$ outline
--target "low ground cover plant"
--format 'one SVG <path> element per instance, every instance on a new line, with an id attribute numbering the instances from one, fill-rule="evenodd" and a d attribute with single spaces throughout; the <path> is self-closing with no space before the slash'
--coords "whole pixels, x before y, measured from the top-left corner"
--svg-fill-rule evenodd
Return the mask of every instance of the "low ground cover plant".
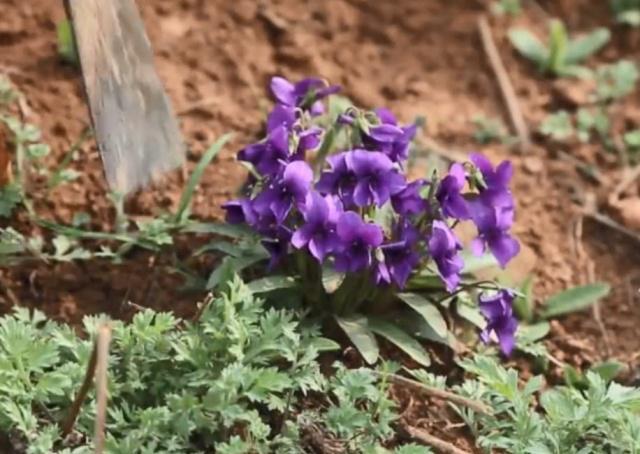
<path id="1" fill-rule="evenodd" d="M 447 171 L 409 179 L 410 157 L 419 124 L 400 124 L 389 109 L 360 109 L 338 94 L 339 88 L 314 77 L 293 83 L 277 76 L 270 83 L 276 104 L 267 117 L 262 139 L 243 148 L 237 156 L 250 172 L 239 198 L 225 204 L 228 225 L 191 220 L 188 206 L 202 172 L 229 138 L 225 135 L 202 156 L 182 195 L 177 211 L 135 225 L 125 214 L 122 198 L 113 195 L 117 224 L 115 233 L 89 231 L 80 215 L 70 227 L 39 219 L 30 204 L 18 165 L 15 198 L 0 192 L 0 216 L 8 216 L 23 205 L 32 220 L 54 235 L 50 242 L 7 228 L 0 229 L 0 265 L 9 266 L 29 260 L 66 261 L 100 258 L 122 261 L 135 246 L 158 253 L 172 246 L 175 234 L 217 234 L 214 240 L 193 253 L 219 253 L 219 264 L 201 286 L 214 291 L 191 321 L 143 309 L 129 323 L 88 316 L 79 332 L 21 307 L 0 319 L 0 444 L 18 453 L 90 453 L 96 449 L 97 390 L 90 388 L 69 428 L 65 423 L 74 411 L 74 400 L 90 366 L 98 327 L 108 323 L 113 336 L 109 354 L 105 453 L 296 453 L 317 452 L 427 454 L 432 450 L 412 442 L 402 429 L 408 424 L 389 391 L 391 384 L 405 383 L 456 393 L 475 405 L 449 402 L 479 447 L 486 452 L 563 453 L 640 452 L 640 390 L 613 382 L 625 365 L 613 362 L 594 364 L 585 374 L 553 358 L 540 341 L 549 333 L 549 319 L 587 308 L 609 293 L 609 285 L 594 283 L 560 292 L 536 308 L 532 294 L 532 277 L 517 286 L 477 277 L 478 270 L 507 266 L 521 247 L 510 232 L 516 209 L 510 186 L 513 169 L 507 160 L 495 166 L 483 155 L 471 154 L 468 162 L 454 162 Z M 632 91 L 638 75 L 634 64 L 621 63 L 599 69 L 595 109 L 556 115 L 541 130 L 558 140 L 576 133 L 585 142 L 593 133 L 604 136 L 608 127 L 599 109 Z M 21 159 L 36 165 L 46 149 L 30 126 L 4 114 Z M 564 383 L 551 387 L 541 375 L 524 380 L 515 369 L 500 366 L 499 361 L 512 355 L 534 359 L 533 370 L 545 372 L 551 359 L 564 370 Z M 437 376 L 424 369 L 432 363 L 424 341 L 442 343 L 452 351 L 458 375 Z M 348 369 L 335 352 L 350 341 L 369 365 Z M 381 349 L 392 345 L 404 352 L 401 365 L 385 361 Z M 490 123 L 478 123 L 482 140 L 505 139 Z M 637 130 L 623 136 L 630 149 L 640 149 Z M 89 240 L 106 241 L 118 247 L 91 251 Z M 62 165 L 47 181 L 67 182 Z M 474 232 L 466 243 L 459 228 L 466 223 Z M 0 89 L 0 102 L 12 102 L 10 92 Z"/>

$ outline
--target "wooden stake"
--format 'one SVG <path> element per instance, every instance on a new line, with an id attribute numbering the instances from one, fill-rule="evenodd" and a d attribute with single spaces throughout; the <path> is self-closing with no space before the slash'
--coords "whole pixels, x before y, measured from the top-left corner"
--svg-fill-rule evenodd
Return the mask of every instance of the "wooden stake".
<path id="1" fill-rule="evenodd" d="M 96 376 L 96 412 L 94 442 L 95 454 L 102 454 L 104 450 L 106 414 L 108 398 L 108 389 L 107 376 L 108 366 L 109 346 L 111 338 L 111 328 L 108 324 L 104 324 L 99 328 L 97 341 Z"/>
<path id="2" fill-rule="evenodd" d="M 478 27 L 483 47 L 498 83 L 503 98 L 507 108 L 511 123 L 519 140 L 519 146 L 521 151 L 525 151 L 531 146 L 530 134 L 521 109 L 518 99 L 507 72 L 501 59 L 491 32 L 489 24 L 485 16 L 480 16 L 478 23 Z"/>

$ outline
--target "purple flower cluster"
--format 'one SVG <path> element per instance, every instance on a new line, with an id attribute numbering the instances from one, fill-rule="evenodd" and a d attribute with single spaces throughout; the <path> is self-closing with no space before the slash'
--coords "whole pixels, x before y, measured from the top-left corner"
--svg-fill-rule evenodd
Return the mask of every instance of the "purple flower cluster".
<path id="1" fill-rule="evenodd" d="M 480 254 L 489 249 L 503 267 L 519 252 L 519 244 L 509 233 L 514 217 L 514 202 L 509 187 L 513 167 L 507 160 L 494 169 L 486 158 L 478 154 L 471 155 L 471 163 L 454 163 L 442 179 L 407 181 L 404 170 L 416 129 L 415 125 L 402 126 L 390 111 L 382 108 L 367 112 L 351 109 L 339 115 L 333 124 L 328 125 L 323 100 L 340 89 L 310 77 L 294 84 L 278 76 L 271 80 L 271 91 L 276 103 L 267 118 L 265 139 L 241 149 L 237 158 L 253 167 L 247 196 L 224 204 L 228 222 L 247 224 L 262 236 L 264 245 L 271 255 L 271 266 L 278 266 L 290 252 L 304 251 L 310 258 L 344 273 L 368 273 L 378 286 L 392 285 L 402 289 L 415 271 L 434 265 L 449 293 L 458 289 L 464 264 L 460 252 L 463 248 L 452 227 L 458 221 L 472 221 L 479 232 L 471 245 L 472 252 Z M 322 144 L 327 127 L 346 129 L 353 142 L 348 149 L 333 150 L 316 176 L 307 161 Z M 496 313 L 488 299 L 483 310 L 489 321 L 489 327 L 499 335 L 510 332 L 502 325 L 511 323 L 510 314 Z"/>

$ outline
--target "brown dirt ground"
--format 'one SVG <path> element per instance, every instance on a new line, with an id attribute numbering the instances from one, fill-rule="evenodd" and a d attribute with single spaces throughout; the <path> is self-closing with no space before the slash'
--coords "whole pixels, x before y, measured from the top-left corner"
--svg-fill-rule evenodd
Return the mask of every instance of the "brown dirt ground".
<path id="1" fill-rule="evenodd" d="M 487 10 L 487 2 L 468 0 L 401 0 L 390 2 L 356 0 L 296 1 L 210 0 L 151 0 L 139 2 L 157 57 L 157 67 L 178 112 L 189 149 L 187 168 L 192 168 L 207 145 L 224 132 L 236 131 L 234 141 L 207 170 L 194 200 L 194 215 L 204 219 L 220 218 L 220 204 L 234 193 L 245 173 L 233 160 L 236 150 L 259 130 L 269 78 L 278 73 L 294 79 L 316 74 L 344 87 L 344 93 L 366 107 L 389 106 L 406 122 L 421 114 L 427 117 L 427 134 L 448 147 L 467 150 L 479 149 L 496 159 L 507 157 L 515 161 L 516 173 L 514 188 L 519 208 L 515 231 L 527 249 L 513 270 L 521 275 L 531 270 L 537 275 L 535 294 L 540 301 L 552 293 L 587 280 L 587 265 L 594 262 L 596 278 L 612 283 L 613 294 L 601 303 L 602 318 L 612 346 L 612 355 L 635 368 L 640 347 L 637 284 L 639 280 L 640 246 L 618 233 L 585 219 L 582 237 L 586 253 L 583 257 L 575 247 L 575 223 L 581 218 L 577 200 L 592 192 L 601 203 L 623 173 L 615 157 L 594 144 L 551 144 L 534 135 L 534 146 L 525 154 L 515 154 L 502 145 L 478 146 L 473 141 L 472 118 L 479 114 L 508 120 L 497 84 L 483 52 L 477 30 L 477 17 Z M 56 24 L 65 16 L 61 0 L 3 0 L 0 21 L 0 72 L 6 72 L 27 97 L 31 112 L 29 120 L 43 128 L 44 140 L 54 148 L 49 164 L 55 165 L 89 122 L 77 71 L 60 63 L 56 53 Z M 176 292 L 177 277 L 160 273 L 153 290 L 148 288 L 152 257 L 141 252 L 124 266 L 99 263 L 25 267 L 0 272 L 0 277 L 22 303 L 40 307 L 54 317 L 77 321 L 83 314 L 104 311 L 122 316 L 124 299 L 161 308 L 178 307 L 181 313 L 191 313 L 197 296 Z M 613 26 L 606 1 L 539 1 L 518 19 L 492 18 L 493 33 L 532 130 L 549 111 L 574 107 L 558 93 L 557 84 L 538 75 L 533 67 L 514 53 L 504 35 L 513 22 L 544 31 L 547 17 L 563 16 L 572 31 L 579 32 L 598 26 L 612 26 L 614 40 L 593 62 L 611 62 L 623 57 L 640 59 L 640 37 L 634 32 Z M 35 193 L 37 211 L 55 220 L 69 222 L 75 211 L 87 211 L 92 217 L 95 228 L 108 229 L 115 215 L 105 195 L 106 188 L 98 155 L 93 144 L 88 142 L 73 165 L 83 176 L 47 195 Z M 606 356 L 606 344 L 590 311 L 555 322 L 549 347 L 558 358 L 584 367 Z M 176 206 L 184 175 L 177 171 L 155 187 L 135 195 L 127 204 L 129 213 L 144 217 Z M 640 127 L 637 91 L 615 111 L 619 125 Z M 598 166 L 603 176 L 600 185 L 584 178 L 566 158 L 566 154 Z M 180 244 L 177 254 L 186 258 L 194 245 Z M 33 229 L 19 220 L 14 221 L 20 229 Z M 638 187 L 631 187 L 628 195 L 637 195 Z"/>

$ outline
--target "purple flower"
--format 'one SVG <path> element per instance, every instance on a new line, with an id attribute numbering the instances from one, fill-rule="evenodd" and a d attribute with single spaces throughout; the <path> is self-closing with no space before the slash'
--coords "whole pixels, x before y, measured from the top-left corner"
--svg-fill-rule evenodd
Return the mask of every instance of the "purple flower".
<path id="1" fill-rule="evenodd" d="M 292 107 L 277 104 L 268 116 L 267 121 L 267 132 L 269 133 L 278 127 L 282 126 L 288 131 L 292 129 L 294 124 L 296 120 L 296 116 L 295 109 Z"/>
<path id="2" fill-rule="evenodd" d="M 447 291 L 451 292 L 455 290 L 459 283 L 461 270 L 463 269 L 464 263 L 458 252 L 462 249 L 462 245 L 453 232 L 444 221 L 437 220 L 433 220 L 431 235 L 428 241 L 428 249 L 431 256 L 435 262 L 441 277 L 445 283 Z"/>
<path id="3" fill-rule="evenodd" d="M 375 271 L 375 279 L 377 284 L 384 283 L 390 284 L 392 281 L 400 288 L 404 287 L 411 273 L 419 262 L 419 256 L 414 249 L 418 239 L 418 233 L 415 228 L 408 223 L 400 223 L 396 229 L 396 235 L 397 241 L 383 245 L 380 248 L 383 256 L 383 260 L 378 262 Z"/>
<path id="4" fill-rule="evenodd" d="M 291 208 L 294 203 L 303 203 L 311 185 L 313 177 L 313 172 L 307 163 L 303 161 L 295 161 L 286 165 L 281 175 L 275 178 L 255 199 L 253 205 L 255 210 L 259 213 L 271 212 L 275 217 L 278 224 L 282 223 L 287 216 Z"/>
<path id="5" fill-rule="evenodd" d="M 467 204 L 470 215 L 478 230 L 478 236 L 471 244 L 471 248 L 474 253 L 480 255 L 488 248 L 496 258 L 502 268 L 520 251 L 520 245 L 509 233 L 514 217 L 514 200 L 509 188 L 509 183 L 512 177 L 513 169 L 510 161 L 502 161 L 495 170 L 486 157 L 479 154 L 471 154 L 471 160 L 481 173 L 484 185 L 480 189 L 480 193 Z"/>
<path id="6" fill-rule="evenodd" d="M 475 153 L 471 155 L 471 160 L 481 172 L 484 185 L 480 189 L 480 199 L 486 206 L 490 206 L 496 208 L 503 207 L 513 209 L 514 204 L 513 197 L 509 188 L 509 184 L 513 174 L 513 168 L 511 162 L 507 161 L 501 162 L 495 170 L 487 158 L 480 154 Z"/>
<path id="7" fill-rule="evenodd" d="M 320 138 L 323 132 L 322 128 L 316 127 L 312 127 L 307 130 L 300 132 L 298 136 L 298 145 L 294 156 L 294 160 L 295 159 L 305 160 L 306 151 L 316 149 L 319 145 L 321 140 Z"/>
<path id="8" fill-rule="evenodd" d="M 256 222 L 256 215 L 253 209 L 251 202 L 248 198 L 241 198 L 241 199 L 229 201 L 222 205 L 222 207 L 226 212 L 226 222 L 233 224 L 240 224 L 245 223 L 250 225 Z"/>
<path id="9" fill-rule="evenodd" d="M 318 114 L 323 112 L 323 107 L 315 105 L 320 99 L 337 92 L 341 89 L 337 86 L 327 86 L 325 82 L 318 78 L 307 78 L 294 84 L 281 77 L 273 77 L 271 81 L 271 91 L 277 102 L 283 105 L 291 107 L 310 107 L 313 114 Z"/>
<path id="10" fill-rule="evenodd" d="M 420 179 L 410 183 L 403 189 L 391 197 L 391 201 L 394 211 L 402 216 L 419 214 L 425 211 L 428 206 L 428 202 L 422 198 L 420 193 L 423 187 L 427 185 L 426 180 Z"/>
<path id="11" fill-rule="evenodd" d="M 474 254 L 479 255 L 483 254 L 487 247 L 495 257 L 502 268 L 504 268 L 510 260 L 518 254 L 520 250 L 520 244 L 509 233 L 509 229 L 513 223 L 514 210 L 513 206 L 492 207 L 487 205 L 480 196 L 469 205 L 470 207 L 472 218 L 478 229 L 478 236 L 471 242 L 471 249 Z"/>
<path id="12" fill-rule="evenodd" d="M 241 150 L 238 154 L 238 159 L 244 161 L 251 163 L 261 175 L 273 175 L 279 172 L 289 157 L 289 132 L 284 126 L 280 125 L 270 131 L 266 141 L 250 145 Z"/>
<path id="13" fill-rule="evenodd" d="M 351 206 L 353 202 L 353 194 L 356 183 L 356 177 L 352 169 L 348 167 L 346 158 L 347 152 L 332 155 L 327 158 L 330 167 L 329 171 L 323 172 L 319 180 L 316 185 L 316 189 L 323 194 L 330 194 L 337 195 L 341 200 L 345 207 Z"/>
<path id="14" fill-rule="evenodd" d="M 338 116 L 336 122 L 340 125 L 347 126 L 352 125 L 356 121 L 355 120 L 354 116 L 350 113 L 343 113 Z"/>
<path id="15" fill-rule="evenodd" d="M 513 314 L 512 305 L 515 297 L 514 293 L 506 289 L 501 289 L 497 294 L 488 296 L 482 293 L 479 297 L 479 304 L 480 310 L 487 321 L 487 326 L 481 333 L 481 340 L 485 343 L 489 343 L 492 331 L 497 337 L 502 351 L 506 356 L 510 355 L 515 345 L 515 334 L 518 324 L 517 320 Z"/>
<path id="16" fill-rule="evenodd" d="M 349 211 L 344 213 L 339 217 L 337 225 L 337 233 L 340 244 L 335 257 L 335 267 L 338 272 L 356 272 L 370 266 L 372 262 L 372 250 L 380 245 L 383 240 L 383 231 L 377 224 L 365 222 L 357 213 Z"/>
<path id="17" fill-rule="evenodd" d="M 356 206 L 363 207 L 374 203 L 378 206 L 381 206 L 389 200 L 391 196 L 401 191 L 406 185 L 405 178 L 394 169 L 392 161 L 385 155 L 380 152 L 371 152 L 364 150 L 354 150 L 347 153 L 345 160 L 348 168 L 352 170 L 355 176 L 356 180 L 353 196 L 353 200 Z"/>
<path id="18" fill-rule="evenodd" d="M 466 181 L 466 175 L 463 165 L 456 163 L 451 166 L 448 174 L 440 183 L 436 193 L 436 197 L 440 204 L 443 214 L 448 217 L 461 220 L 469 219 L 469 213 L 466 202 L 461 193 Z"/>
<path id="19" fill-rule="evenodd" d="M 388 109 L 382 108 L 374 110 L 381 122 L 381 125 L 371 126 L 368 133 L 362 133 L 364 147 L 369 150 L 373 150 L 382 152 L 388 156 L 393 162 L 402 162 L 408 158 L 409 146 L 415 135 L 417 130 L 417 125 L 411 125 L 404 127 L 399 127 L 396 118 Z"/>
<path id="20" fill-rule="evenodd" d="M 511 161 L 504 161 L 500 163 L 496 169 L 494 169 L 491 163 L 484 155 L 477 153 L 472 153 L 469 158 L 481 173 L 487 189 L 496 190 L 509 190 L 509 183 L 513 174 L 513 167 Z"/>
<path id="21" fill-rule="evenodd" d="M 294 247 L 298 249 L 308 247 L 310 253 L 321 263 L 329 252 L 330 253 L 336 248 L 338 241 L 336 230 L 336 225 L 341 208 L 340 203 L 333 198 L 335 197 L 330 195 L 324 197 L 317 192 L 312 191 L 307 194 L 305 203 L 301 210 L 305 223 L 299 229 L 294 232 L 291 242 Z"/>

